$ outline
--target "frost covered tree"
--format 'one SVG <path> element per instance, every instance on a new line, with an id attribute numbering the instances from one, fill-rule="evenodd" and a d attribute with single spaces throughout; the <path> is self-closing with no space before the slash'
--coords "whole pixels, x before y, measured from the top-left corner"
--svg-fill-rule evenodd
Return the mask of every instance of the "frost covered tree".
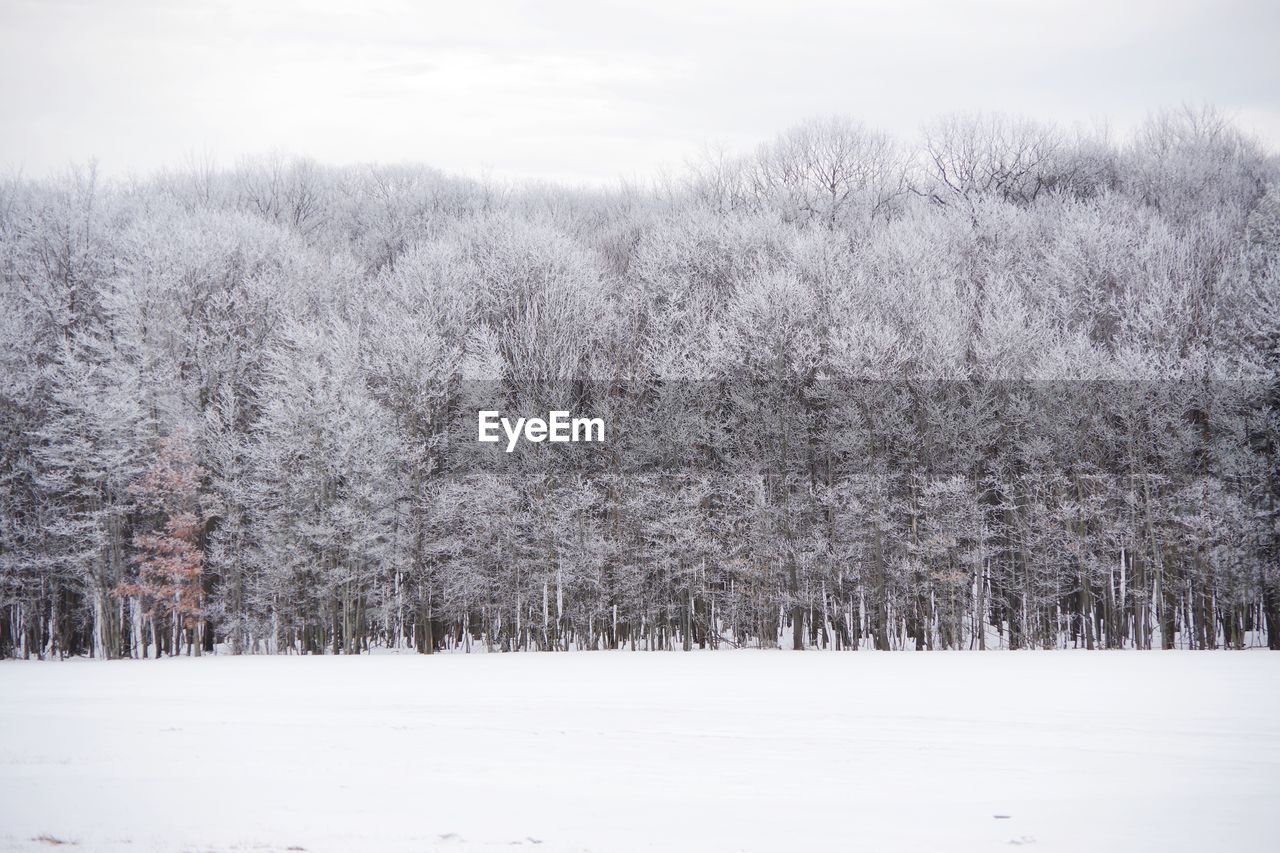
<path id="1" fill-rule="evenodd" d="M 1276 444 L 1280 406 L 1280 180 L 1276 158 L 1211 109 L 1157 113 L 1128 140 L 989 114 L 943 117 L 915 139 L 895 139 L 846 117 L 805 122 L 746 154 L 712 157 L 681 182 L 604 191 L 475 182 L 415 166 L 332 168 L 279 156 L 220 170 L 207 163 L 125 183 L 103 182 L 90 167 L 45 180 L 5 179 L 0 192 L 0 655 L 137 655 L 167 652 L 361 653 L 375 647 L 435 650 L 685 649 L 745 645 L 840 649 L 1280 647 L 1280 550 Z M 477 410 L 544 416 L 553 408 L 602 415 L 610 427 L 603 445 L 491 445 L 475 442 Z"/>

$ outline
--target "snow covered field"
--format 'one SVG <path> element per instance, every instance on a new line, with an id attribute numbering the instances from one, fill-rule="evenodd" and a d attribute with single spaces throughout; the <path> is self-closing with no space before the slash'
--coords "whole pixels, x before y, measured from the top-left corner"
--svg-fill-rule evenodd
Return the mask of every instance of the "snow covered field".
<path id="1" fill-rule="evenodd" d="M 1257 653 L 806 653 L 712 652 L 176 659 L 161 661 L 0 662 L 0 848 L 24 850 L 167 851 L 454 851 L 528 849 L 542 851 L 980 851 L 1027 844 L 1044 851 L 1223 851 L 1276 849 L 1280 769 L 1280 655 Z"/>

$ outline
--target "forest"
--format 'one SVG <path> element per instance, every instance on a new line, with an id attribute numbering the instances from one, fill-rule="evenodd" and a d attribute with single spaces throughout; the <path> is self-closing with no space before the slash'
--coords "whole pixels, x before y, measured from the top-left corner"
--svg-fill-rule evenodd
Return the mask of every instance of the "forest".
<path id="1" fill-rule="evenodd" d="M 1280 648 L 1280 160 L 1211 107 L 1160 111 L 1126 135 L 982 113 L 942 117 L 902 140 L 841 116 L 806 121 L 749 152 L 708 151 L 679 174 L 645 184 L 573 187 L 451 176 L 420 165 L 331 166 L 280 154 L 222 167 L 203 160 L 147 176 L 104 178 L 92 163 L 49 177 L 0 179 L 0 657 L 154 658 L 169 655 L 720 648 L 855 649 Z M 478 444 L 477 411 L 603 417 L 607 439 L 589 444 Z"/>

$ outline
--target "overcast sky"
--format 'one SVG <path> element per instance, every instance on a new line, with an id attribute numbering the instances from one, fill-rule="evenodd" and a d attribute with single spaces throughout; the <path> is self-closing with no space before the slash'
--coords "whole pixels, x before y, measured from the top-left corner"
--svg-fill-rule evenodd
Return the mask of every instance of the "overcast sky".
<path id="1" fill-rule="evenodd" d="M 744 150 L 805 117 L 840 112 L 908 137 L 928 118 L 956 110 L 987 109 L 1067 123 L 1106 119 L 1122 134 L 1156 107 L 1213 101 L 1275 149 L 1280 149 L 1280 4 L 1272 0 L 1170 0 L 922 2 L 657 2 L 483 2 L 311 2 L 139 0 L 0 0 L 0 167 L 36 176 L 94 156 L 108 173 L 148 171 L 209 154 L 221 165 L 278 149 L 331 163 L 417 161 L 460 173 L 597 183 L 679 169 L 709 143 Z"/>

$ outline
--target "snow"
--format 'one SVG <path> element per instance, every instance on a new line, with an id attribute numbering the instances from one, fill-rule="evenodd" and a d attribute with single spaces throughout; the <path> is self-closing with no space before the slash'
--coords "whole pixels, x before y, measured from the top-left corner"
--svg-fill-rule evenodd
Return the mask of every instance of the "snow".
<path id="1" fill-rule="evenodd" d="M 992 851 L 1024 844 L 1041 851 L 1275 850 L 1274 807 L 1280 790 L 1280 658 L 1264 652 L 1155 652 L 815 653 L 724 651 L 718 652 L 320 657 L 217 657 L 157 661 L 0 663 L 0 849 L 126 851 L 465 851 L 526 849 L 541 851 Z"/>

